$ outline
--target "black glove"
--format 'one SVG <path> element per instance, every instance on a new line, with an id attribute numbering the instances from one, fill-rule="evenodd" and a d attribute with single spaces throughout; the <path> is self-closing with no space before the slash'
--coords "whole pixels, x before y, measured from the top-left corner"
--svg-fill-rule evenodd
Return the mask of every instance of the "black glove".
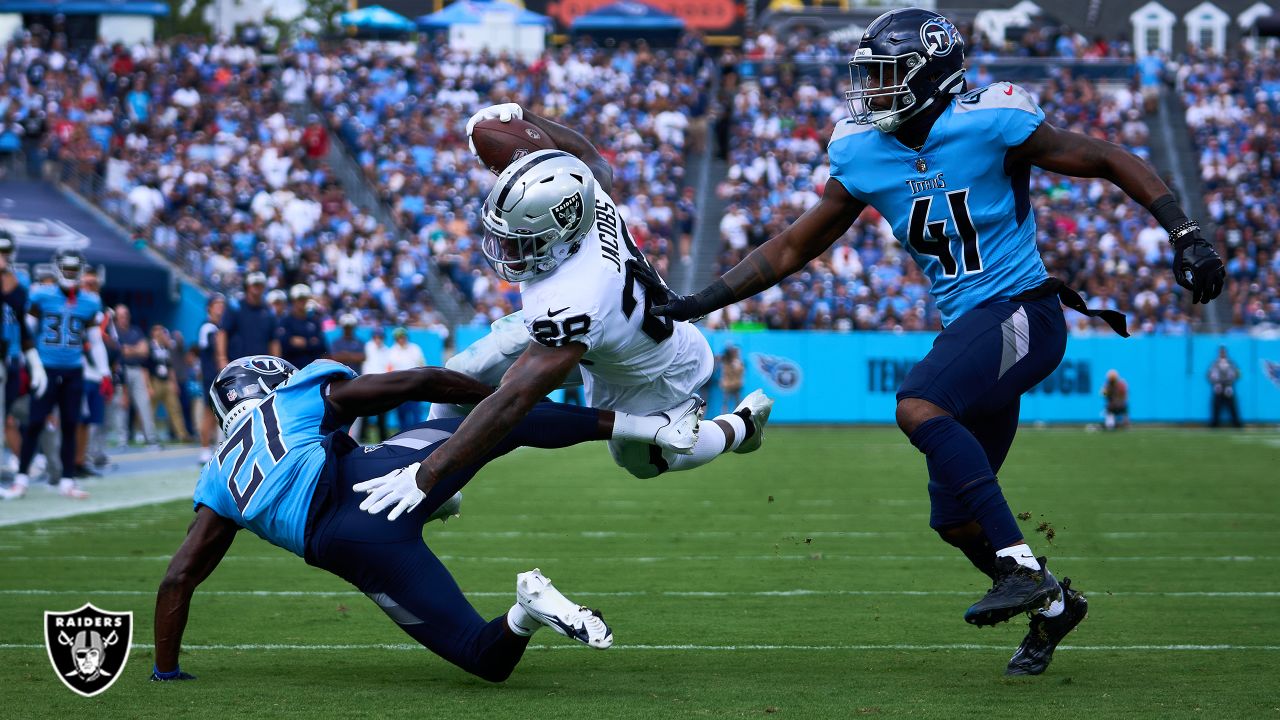
<path id="1" fill-rule="evenodd" d="M 719 279 L 709 287 L 693 295 L 680 295 L 671 290 L 648 264 L 629 259 L 627 268 L 646 289 L 650 304 L 649 313 L 654 316 L 671 318 L 676 321 L 697 321 L 710 312 L 728 305 L 734 301 L 733 295 L 723 280 Z"/>
<path id="2" fill-rule="evenodd" d="M 1176 283 L 1191 291 L 1193 303 L 1202 303 L 1206 304 L 1218 296 L 1224 288 L 1226 278 L 1224 264 L 1212 244 L 1200 236 L 1198 228 L 1176 242 L 1173 267 Z"/>
<path id="3" fill-rule="evenodd" d="M 193 680 L 198 678 L 177 668 L 173 673 L 162 673 L 153 665 L 153 672 L 150 678 L 151 682 L 167 682 Z"/>

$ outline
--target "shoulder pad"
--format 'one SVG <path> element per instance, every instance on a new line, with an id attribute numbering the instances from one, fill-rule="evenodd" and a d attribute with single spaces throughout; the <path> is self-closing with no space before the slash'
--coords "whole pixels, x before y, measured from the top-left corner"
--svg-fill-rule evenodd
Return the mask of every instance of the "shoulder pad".
<path id="1" fill-rule="evenodd" d="M 990 109 L 1014 109 L 1037 115 L 1038 104 L 1033 96 L 1025 89 L 1015 84 L 1007 82 L 997 82 L 982 88 L 969 91 L 959 96 L 956 101 L 956 112 L 963 112 Z"/>
<path id="2" fill-rule="evenodd" d="M 840 121 L 836 124 L 829 143 L 833 143 L 844 138 L 875 130 L 874 125 L 861 125 L 857 123 L 851 118 L 847 118 Z"/>

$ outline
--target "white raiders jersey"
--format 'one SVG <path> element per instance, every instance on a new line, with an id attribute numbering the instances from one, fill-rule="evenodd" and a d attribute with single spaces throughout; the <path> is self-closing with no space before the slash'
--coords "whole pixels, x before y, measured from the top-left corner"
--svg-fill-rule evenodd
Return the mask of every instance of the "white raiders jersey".
<path id="1" fill-rule="evenodd" d="M 522 317 L 532 340 L 554 348 L 574 341 L 588 346 L 581 365 L 590 404 L 630 412 L 655 412 L 684 400 L 711 377 L 714 359 L 706 339 L 691 324 L 649 315 L 651 304 L 642 285 L 625 266 L 628 259 L 644 260 L 619 215 L 615 204 L 597 185 L 595 221 L 578 250 L 549 274 L 521 283 Z"/>

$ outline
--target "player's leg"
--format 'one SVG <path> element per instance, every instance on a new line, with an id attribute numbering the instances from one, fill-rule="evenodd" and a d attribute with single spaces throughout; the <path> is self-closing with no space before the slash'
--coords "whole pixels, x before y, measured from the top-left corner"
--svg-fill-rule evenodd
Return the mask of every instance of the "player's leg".
<path id="1" fill-rule="evenodd" d="M 0 499 L 17 499 L 24 496 L 29 485 L 29 472 L 43 430 L 48 416 L 52 409 L 63 382 L 64 371 L 57 369 L 47 369 L 48 382 L 43 394 L 37 397 L 32 393 L 28 393 L 29 412 L 26 425 L 22 430 L 18 469 L 12 487 L 0 493 Z"/>
<path id="2" fill-rule="evenodd" d="M 1038 301 L 999 303 L 967 313 L 940 334 L 929 354 L 912 370 L 899 393 L 898 423 L 914 445 L 926 455 L 934 499 L 954 496 L 980 526 L 997 555 L 997 581 L 990 594 L 967 611 L 965 619 L 978 625 L 999 622 L 1033 607 L 1042 606 L 1058 596 L 1057 584 L 1026 544 L 1000 488 L 986 448 L 963 422 L 994 416 L 1058 367 L 1065 348 L 1065 321 L 1055 298 Z"/>
<path id="3" fill-rule="evenodd" d="M 59 399 L 59 419 L 61 434 L 60 458 L 61 462 L 61 478 L 58 484 L 59 493 L 64 496 L 76 499 L 88 498 L 88 493 L 80 488 L 76 482 L 77 464 L 78 430 L 83 410 L 84 385 L 83 370 L 77 368 L 69 373 L 64 382 Z"/>
<path id="4" fill-rule="evenodd" d="M 996 580 L 996 553 L 981 526 L 969 513 L 962 502 L 947 488 L 932 482 L 929 487 L 931 502 L 930 524 L 944 541 L 960 550 L 978 570 Z M 1021 400 L 1015 400 L 1010 405 L 984 418 L 970 420 L 964 424 L 982 447 L 992 471 L 998 474 L 1016 434 Z"/>

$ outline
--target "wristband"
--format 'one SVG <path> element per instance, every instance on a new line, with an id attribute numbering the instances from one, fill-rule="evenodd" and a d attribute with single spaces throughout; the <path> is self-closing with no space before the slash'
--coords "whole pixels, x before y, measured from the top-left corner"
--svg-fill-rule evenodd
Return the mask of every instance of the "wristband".
<path id="1" fill-rule="evenodd" d="M 735 301 L 735 295 L 723 279 L 717 279 L 714 283 L 693 296 L 698 308 L 699 313 L 707 313 L 731 304 Z"/>
<path id="2" fill-rule="evenodd" d="M 181 673 L 180 666 L 174 668 L 175 670 L 168 672 L 159 671 L 157 666 L 153 664 L 153 675 L 162 680 L 170 680 L 178 677 Z"/>
<path id="3" fill-rule="evenodd" d="M 1172 194 L 1165 194 L 1151 203 L 1148 208 L 1152 215 L 1170 235 L 1192 222 L 1180 207 Z"/>

